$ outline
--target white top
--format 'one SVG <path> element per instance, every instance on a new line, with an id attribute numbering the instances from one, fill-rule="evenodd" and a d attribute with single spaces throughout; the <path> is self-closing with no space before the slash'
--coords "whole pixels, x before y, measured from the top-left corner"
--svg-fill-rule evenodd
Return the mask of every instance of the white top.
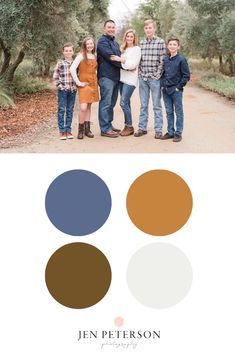
<path id="1" fill-rule="evenodd" d="M 81 86 L 81 82 L 78 77 L 77 73 L 77 69 L 80 63 L 84 58 L 83 54 L 81 53 L 79 53 L 73 62 L 70 68 L 70 71 L 71 75 L 77 86 Z M 95 57 L 95 55 L 91 53 L 87 53 L 87 58 L 90 59 L 94 59 Z"/>
<path id="2" fill-rule="evenodd" d="M 126 84 L 134 86 L 137 86 L 138 80 L 138 68 L 141 57 L 141 50 L 139 46 L 135 46 L 133 47 L 127 47 L 125 51 L 125 52 L 120 56 L 125 58 L 125 60 L 126 60 L 124 64 L 122 62 L 122 65 L 123 69 L 121 69 L 121 74 L 120 81 Z M 137 69 L 134 71 L 130 71 L 122 70 L 124 69 L 130 70 Z"/>

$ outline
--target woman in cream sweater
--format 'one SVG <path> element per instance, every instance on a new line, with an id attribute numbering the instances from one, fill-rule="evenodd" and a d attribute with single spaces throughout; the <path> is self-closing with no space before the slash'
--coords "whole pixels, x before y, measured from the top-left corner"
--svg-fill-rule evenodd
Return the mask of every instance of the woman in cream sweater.
<path id="1" fill-rule="evenodd" d="M 111 60 L 121 62 L 122 67 L 121 72 L 121 76 L 120 80 L 121 82 L 120 91 L 121 97 L 120 104 L 124 114 L 125 120 L 125 125 L 123 129 L 120 134 L 122 136 L 128 136 L 134 134 L 134 129 L 132 125 L 132 119 L 131 104 L 130 100 L 133 93 L 137 85 L 138 81 L 138 68 L 141 57 L 141 51 L 138 45 L 138 41 L 136 33 L 132 28 L 126 31 L 124 36 L 123 43 L 121 46 L 121 57 L 117 56 L 111 56 Z"/>

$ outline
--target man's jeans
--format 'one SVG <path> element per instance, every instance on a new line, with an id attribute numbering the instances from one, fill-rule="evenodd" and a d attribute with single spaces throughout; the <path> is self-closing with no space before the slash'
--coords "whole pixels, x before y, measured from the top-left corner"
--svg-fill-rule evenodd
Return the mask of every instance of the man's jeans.
<path id="1" fill-rule="evenodd" d="M 154 128 L 156 132 L 162 132 L 163 123 L 163 119 L 161 101 L 161 93 L 160 80 L 152 79 L 147 79 L 147 81 L 143 80 L 140 76 L 139 81 L 139 92 L 140 96 L 141 106 L 139 121 L 139 129 L 144 130 L 142 131 L 147 131 L 148 115 L 148 109 L 150 96 L 150 92 L 151 92 L 154 115 Z"/>
<path id="2" fill-rule="evenodd" d="M 108 78 L 103 77 L 99 79 L 100 94 L 101 98 L 101 99 L 99 103 L 99 121 L 101 132 L 105 133 L 111 130 L 112 130 L 112 125 L 114 110 L 115 105 L 118 97 L 119 83 L 118 81 L 113 81 Z"/>
<path id="3" fill-rule="evenodd" d="M 130 99 L 135 89 L 135 86 L 126 84 L 125 83 L 121 83 L 120 86 L 120 92 L 121 96 L 120 105 L 123 111 L 125 119 L 125 125 L 129 127 L 133 126 L 132 125 L 132 119 L 131 106 Z"/>
<path id="4" fill-rule="evenodd" d="M 73 91 L 73 93 L 70 89 L 69 91 L 63 90 L 58 90 L 58 123 L 59 131 L 62 132 L 71 132 L 71 125 L 73 116 L 73 112 L 75 101 L 76 95 L 76 91 Z M 66 112 L 66 119 L 64 119 L 65 114 Z"/>
<path id="5" fill-rule="evenodd" d="M 172 136 L 177 135 L 181 136 L 183 131 L 184 116 L 183 111 L 183 103 L 182 105 L 183 92 L 181 91 L 175 91 L 173 94 L 169 95 L 163 90 L 163 97 L 165 105 L 166 110 L 168 127 L 167 128 L 168 134 Z M 174 111 L 175 109 L 176 119 L 176 129 L 174 126 Z"/>

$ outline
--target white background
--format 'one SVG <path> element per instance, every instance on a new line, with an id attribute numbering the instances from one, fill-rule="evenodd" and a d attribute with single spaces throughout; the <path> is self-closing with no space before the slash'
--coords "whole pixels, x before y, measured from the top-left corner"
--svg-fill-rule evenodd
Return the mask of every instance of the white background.
<path id="1" fill-rule="evenodd" d="M 43 352 L 60 353 L 91 352 L 100 351 L 99 343 L 95 342 L 79 343 L 76 339 L 79 330 L 117 329 L 113 323 L 114 317 L 121 316 L 126 320 L 122 329 L 161 330 L 161 339 L 153 343 L 141 341 L 135 351 L 140 352 L 179 352 L 183 353 L 214 352 L 235 352 L 233 319 L 235 315 L 234 305 L 235 295 L 234 283 L 235 279 L 234 233 L 235 203 L 235 155 L 186 155 L 131 154 L 84 155 L 78 154 L 34 155 L 17 155 L 1 155 L 1 202 L 0 206 L 1 232 L 0 262 L 1 266 L 1 330 L 0 351 L 5 353 L 12 352 L 36 353 Z M 107 257 L 111 265 L 113 278 L 110 289 L 102 301 L 91 308 L 80 310 L 69 309 L 56 302 L 50 295 L 45 285 L 44 274 L 46 264 L 53 252 L 63 245 L 75 241 L 83 241 L 97 246 Z M 131 184 L 140 174 L 153 169 L 167 169 L 180 175 L 188 184 L 192 192 L 194 201 L 192 214 L 186 225 L 173 235 L 157 238 L 144 234 L 133 225 L 127 215 L 125 203 L 126 195 Z M 112 208 L 110 216 L 104 226 L 94 233 L 84 237 L 71 237 L 60 232 L 51 224 L 45 212 L 44 201 L 47 189 L 52 181 L 60 174 L 71 169 L 86 169 L 100 176 L 106 183 L 110 190 L 112 198 Z M 187 296 L 177 306 L 160 310 L 147 308 L 135 300 L 127 288 L 126 279 L 126 269 L 131 256 L 142 246 L 157 241 L 175 245 L 188 257 L 193 269 L 193 284 Z M 120 347 L 101 350 L 105 352 L 124 352 Z"/>

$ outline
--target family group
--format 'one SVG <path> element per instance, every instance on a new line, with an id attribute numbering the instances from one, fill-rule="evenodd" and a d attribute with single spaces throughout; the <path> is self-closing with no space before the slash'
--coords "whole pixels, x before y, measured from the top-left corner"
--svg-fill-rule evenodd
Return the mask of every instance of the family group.
<path id="1" fill-rule="evenodd" d="M 90 128 L 91 107 L 93 102 L 99 102 L 98 118 L 101 136 L 113 138 L 132 135 L 139 137 L 147 134 L 148 114 L 148 108 L 151 93 L 154 116 L 154 122 L 155 138 L 163 140 L 171 139 L 175 142 L 181 142 L 184 122 L 183 101 L 183 89 L 190 78 L 190 73 L 187 61 L 183 56 L 178 53 L 180 46 L 179 39 L 173 37 L 167 40 L 167 49 L 164 40 L 155 35 L 156 25 L 153 20 L 145 20 L 144 25 L 145 38 L 139 44 L 136 32 L 132 29 L 126 30 L 121 47 L 115 39 L 116 26 L 114 20 L 107 20 L 104 24 L 104 34 L 100 37 L 96 46 L 93 38 L 89 36 L 84 39 L 80 52 L 74 60 L 74 46 L 70 43 L 63 44 L 63 59 L 58 62 L 54 71 L 54 78 L 58 92 L 58 124 L 61 140 L 72 139 L 74 137 L 71 131 L 71 126 L 75 101 L 77 90 L 79 98 L 78 130 L 77 139 L 83 139 L 85 135 L 90 138 L 95 137 Z M 131 100 L 132 94 L 138 84 L 141 107 L 140 109 L 138 129 L 135 133 L 132 121 Z M 120 130 L 113 126 L 115 106 L 120 92 L 120 105 L 124 114 L 124 128 Z M 167 133 L 163 134 L 163 118 L 161 102 L 162 94 L 165 106 L 167 119 Z"/>

